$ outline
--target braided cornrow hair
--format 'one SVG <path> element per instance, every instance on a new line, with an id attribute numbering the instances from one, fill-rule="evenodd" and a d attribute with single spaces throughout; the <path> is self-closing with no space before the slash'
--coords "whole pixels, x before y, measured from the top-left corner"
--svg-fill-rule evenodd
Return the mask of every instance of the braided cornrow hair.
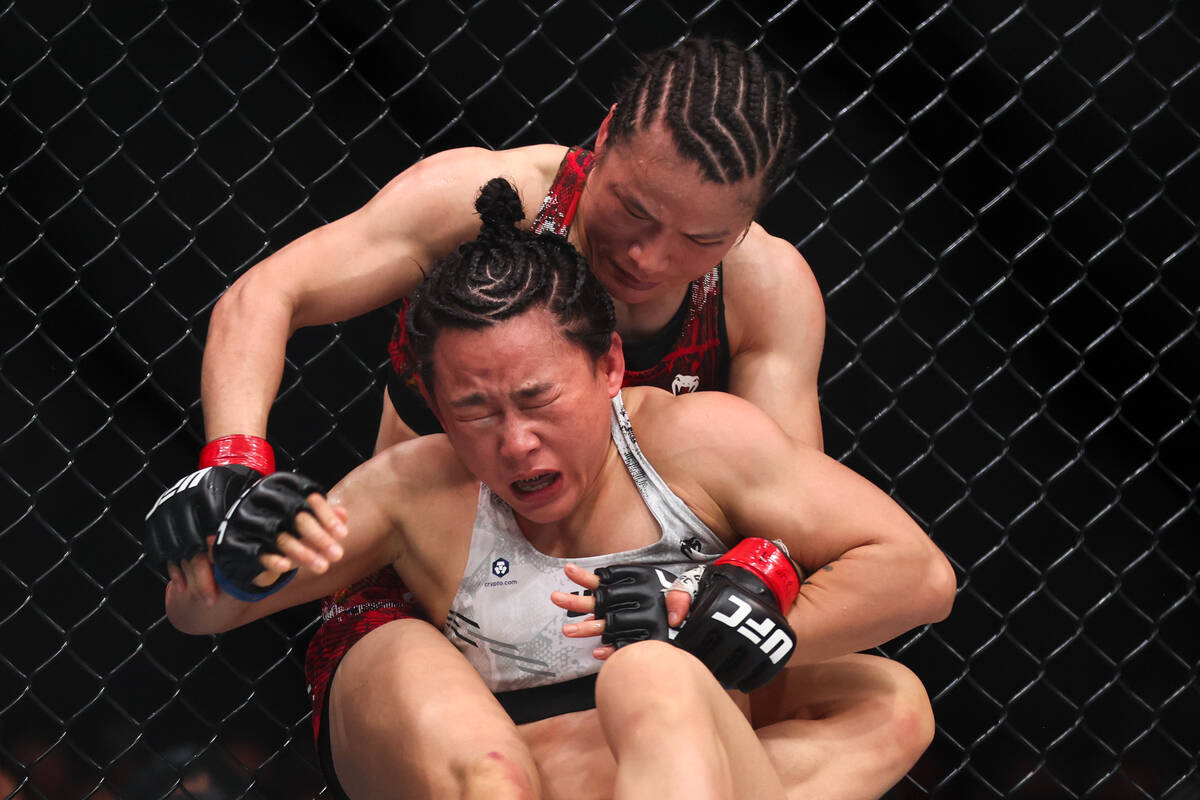
<path id="1" fill-rule="evenodd" d="M 533 308 L 545 308 L 553 314 L 568 339 L 578 345 L 595 360 L 608 351 L 616 321 L 611 300 L 595 278 L 583 256 L 565 238 L 552 234 L 537 234 L 515 227 L 525 215 L 515 188 L 504 178 L 493 178 L 481 190 L 475 206 L 483 222 L 478 238 L 464 243 L 434 264 L 412 297 L 407 319 L 408 334 L 417 370 L 429 391 L 433 390 L 433 348 L 438 334 L 443 328 L 480 329 L 521 314 Z"/>
<path id="2" fill-rule="evenodd" d="M 763 190 L 760 204 L 768 198 L 793 168 L 796 118 L 789 104 L 787 82 L 781 73 L 766 69 L 758 56 L 729 41 L 689 37 L 675 46 L 647 56 L 618 94 L 616 109 L 609 128 L 609 142 L 623 142 L 661 118 L 669 129 L 682 156 L 698 164 L 706 178 L 722 185 L 760 176 Z"/>

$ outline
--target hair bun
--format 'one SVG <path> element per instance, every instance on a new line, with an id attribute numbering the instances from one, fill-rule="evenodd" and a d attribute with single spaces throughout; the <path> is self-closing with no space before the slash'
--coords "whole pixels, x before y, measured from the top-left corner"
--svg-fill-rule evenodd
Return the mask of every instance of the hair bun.
<path id="1" fill-rule="evenodd" d="M 483 186 L 474 206 L 482 219 L 481 238 L 505 237 L 515 235 L 516 231 L 515 224 L 524 219 L 524 209 L 515 188 L 505 178 L 493 178 Z"/>

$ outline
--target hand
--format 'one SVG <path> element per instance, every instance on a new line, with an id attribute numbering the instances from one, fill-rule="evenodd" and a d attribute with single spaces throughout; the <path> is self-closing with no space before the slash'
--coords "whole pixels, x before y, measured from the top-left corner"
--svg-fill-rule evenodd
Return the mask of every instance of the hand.
<path id="1" fill-rule="evenodd" d="M 552 593 L 552 602 L 569 610 L 590 615 L 584 622 L 564 625 L 564 634 L 575 638 L 600 635 L 603 647 L 597 649 L 597 658 L 607 658 L 613 650 L 635 642 L 650 639 L 669 641 L 672 633 L 668 626 L 664 592 L 675 580 L 675 574 L 660 567 L 640 564 L 628 564 L 598 568 L 594 574 L 573 565 L 567 567 L 568 577 L 588 590 L 583 596 L 562 592 Z"/>
<path id="2" fill-rule="evenodd" d="M 278 472 L 265 478 L 249 490 L 230 510 L 221 524 L 212 550 L 217 581 L 228 594 L 243 600 L 257 600 L 281 588 L 301 565 L 318 573 L 326 572 L 330 563 L 341 558 L 343 551 L 340 541 L 346 538 L 345 514 L 336 512 L 325 499 L 314 482 L 298 474 Z"/>
<path id="3" fill-rule="evenodd" d="M 575 583 L 585 589 L 586 593 L 551 592 L 551 601 L 557 606 L 573 613 L 585 615 L 583 619 L 577 622 L 564 624 L 562 633 L 571 638 L 584 638 L 604 635 L 605 621 L 594 619 L 595 597 L 590 593 L 600 586 L 600 578 L 594 573 L 569 563 L 564 569 L 567 576 Z M 611 645 L 600 645 L 593 650 L 593 656 L 599 660 L 605 660 L 615 652 L 616 648 Z"/>
<path id="4" fill-rule="evenodd" d="M 697 656 L 725 688 L 750 691 L 766 684 L 785 667 L 797 641 L 786 616 L 799 590 L 801 575 L 781 545 L 759 538 L 745 539 L 703 571 L 687 621 L 674 641 L 677 646 Z M 687 595 L 687 589 L 669 593 Z"/>
<path id="5" fill-rule="evenodd" d="M 183 589 L 190 591 L 209 605 L 215 602 L 216 590 L 208 554 L 211 540 L 227 511 L 249 486 L 261 476 L 253 468 L 237 464 L 205 467 L 185 477 L 162 493 L 146 517 L 147 533 L 145 543 L 146 554 L 156 562 L 165 561 L 170 579 Z"/>
<path id="6" fill-rule="evenodd" d="M 258 557 L 263 570 L 253 581 L 256 586 L 269 587 L 284 574 L 300 567 L 305 567 L 316 574 L 322 574 L 344 556 L 343 542 L 349 533 L 345 523 L 349 513 L 341 506 L 333 506 L 322 494 L 314 493 L 305 498 L 312 512 L 299 512 L 294 519 L 294 527 L 299 536 L 286 531 L 279 533 L 275 541 L 277 552 L 265 552 Z"/>

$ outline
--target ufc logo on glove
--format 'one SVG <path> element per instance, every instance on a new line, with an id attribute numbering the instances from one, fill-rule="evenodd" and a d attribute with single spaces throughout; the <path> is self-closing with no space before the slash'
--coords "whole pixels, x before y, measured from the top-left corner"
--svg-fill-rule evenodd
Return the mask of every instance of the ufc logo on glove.
<path id="1" fill-rule="evenodd" d="M 777 664 L 792 651 L 794 643 L 792 638 L 771 619 L 767 617 L 757 620 L 749 618 L 752 609 L 750 604 L 736 595 L 730 595 L 725 598 L 736 608 L 733 613 L 714 612 L 711 618 L 734 629 L 753 643 L 759 646 L 763 653 L 767 654 L 772 664 Z"/>

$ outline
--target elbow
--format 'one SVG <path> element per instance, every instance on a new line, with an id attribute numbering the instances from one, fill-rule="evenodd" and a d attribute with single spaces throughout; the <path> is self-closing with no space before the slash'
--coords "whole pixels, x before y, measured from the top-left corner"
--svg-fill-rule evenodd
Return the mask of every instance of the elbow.
<path id="1" fill-rule="evenodd" d="M 218 624 L 222 621 L 201 601 L 194 601 L 189 598 L 173 597 L 171 587 L 169 584 L 165 604 L 166 618 L 179 632 L 191 635 L 209 635 L 223 632 L 233 626 Z"/>
<path id="2" fill-rule="evenodd" d="M 267 314 L 271 316 L 282 314 L 291 321 L 288 332 L 289 337 L 298 326 L 295 322 L 297 307 L 292 296 L 269 271 L 262 269 L 266 262 L 262 262 L 245 273 L 220 295 L 211 312 L 209 335 L 226 331 L 244 331 L 252 328 L 255 321 Z"/>
<path id="3" fill-rule="evenodd" d="M 940 622 L 949 616 L 956 596 L 957 580 L 953 567 L 943 553 L 931 543 L 932 552 L 927 559 L 924 582 L 926 598 L 925 602 L 927 623 Z"/>

